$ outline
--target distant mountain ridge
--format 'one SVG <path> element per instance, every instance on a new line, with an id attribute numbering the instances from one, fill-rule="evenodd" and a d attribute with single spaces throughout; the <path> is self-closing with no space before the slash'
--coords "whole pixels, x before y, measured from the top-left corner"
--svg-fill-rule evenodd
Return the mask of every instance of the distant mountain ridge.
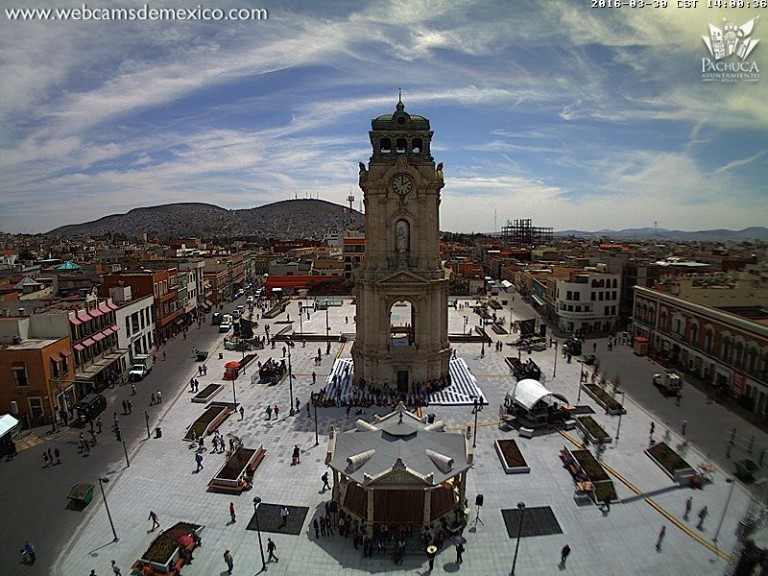
<path id="1" fill-rule="evenodd" d="M 604 229 L 597 231 L 565 230 L 555 232 L 555 236 L 598 237 L 605 236 L 614 239 L 623 239 L 627 240 L 636 239 L 649 240 L 656 239 L 661 240 L 698 241 L 768 241 L 768 228 L 752 226 L 741 230 L 718 229 L 694 231 L 687 231 L 663 229 L 658 229 L 650 227 L 615 230 Z"/>
<path id="2" fill-rule="evenodd" d="M 158 238 L 164 240 L 186 237 L 214 238 L 221 237 L 251 237 L 281 239 L 300 237 L 311 238 L 321 238 L 328 232 L 345 229 L 362 230 L 364 215 L 347 207 L 322 200 L 310 199 L 297 199 L 278 202 L 254 208 L 230 210 L 206 203 L 178 203 L 136 208 L 124 214 L 114 214 L 89 222 L 59 227 L 45 234 L 49 236 L 71 237 L 76 236 L 98 236 L 110 233 L 121 233 L 130 238 L 139 238 L 145 232 L 148 239 Z"/>

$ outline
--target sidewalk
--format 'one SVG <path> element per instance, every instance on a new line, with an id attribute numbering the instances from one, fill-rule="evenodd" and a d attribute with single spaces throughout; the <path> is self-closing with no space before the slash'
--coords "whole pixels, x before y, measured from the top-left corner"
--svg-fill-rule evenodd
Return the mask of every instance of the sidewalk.
<path id="1" fill-rule="evenodd" d="M 255 474 L 253 489 L 238 496 L 207 492 L 207 483 L 224 461 L 224 455 L 205 453 L 203 471 L 195 475 L 194 452 L 181 439 L 188 425 L 203 412 L 203 405 L 191 403 L 188 382 L 193 375 L 199 379 L 201 391 L 209 382 L 222 383 L 224 363 L 241 358 L 241 352 L 224 351 L 222 346 L 210 351 L 207 376 L 197 376 L 196 364 L 190 363 L 187 375 L 179 374 L 180 387 L 175 396 L 168 394 L 159 424 L 163 437 L 146 439 L 132 457 L 130 469 L 117 460 L 108 475 L 113 481 L 105 486 L 109 507 L 120 541 L 114 542 L 100 493 L 91 504 L 87 523 L 75 535 L 53 571 L 56 575 L 108 574 L 113 558 L 126 574 L 160 531 L 150 533 L 149 510 L 156 511 L 163 529 L 181 520 L 204 524 L 202 548 L 196 551 L 194 563 L 184 569 L 184 576 L 220 574 L 226 569 L 221 554 L 229 548 L 235 560 L 234 574 L 252 575 L 262 567 L 256 532 L 244 529 L 253 515 L 252 497 L 260 496 L 265 504 L 306 506 L 310 509 L 299 536 L 262 533 L 275 541 L 280 562 L 268 564 L 270 573 L 291 575 L 362 574 L 385 571 L 397 574 L 426 573 L 426 555 L 408 555 L 400 567 L 392 563 L 391 556 L 366 559 L 346 539 L 336 536 L 315 540 L 310 521 L 331 493 L 321 491 L 326 443 L 331 424 L 350 429 L 355 418 L 346 419 L 344 409 L 318 409 L 319 446 L 315 446 L 315 423 L 304 407 L 311 391 L 321 388 L 336 356 L 348 358 L 352 342 L 333 342 L 331 358 L 324 355 L 321 366 L 314 366 L 317 344 L 297 345 L 291 350 L 295 395 L 303 406 L 295 416 L 288 416 L 289 394 L 287 379 L 272 387 L 253 382 L 255 360 L 235 383 L 237 398 L 245 408 L 245 419 L 233 414 L 220 430 L 240 436 L 248 448 L 263 445 L 268 454 Z M 620 433 L 603 455 L 621 501 L 605 515 L 595 506 L 577 506 L 573 499 L 573 481 L 557 455 L 578 436 L 554 434 L 527 440 L 497 428 L 498 407 L 513 382 L 504 358 L 513 348 L 494 353 L 492 345 L 481 360 L 479 344 L 457 344 L 457 355 L 464 358 L 490 404 L 479 414 L 475 468 L 469 475 L 470 518 L 475 519 L 474 495 L 485 495 L 476 530 L 467 530 L 463 565 L 455 565 L 455 553 L 451 547 L 438 553 L 433 573 L 462 571 L 469 574 L 505 575 L 510 573 L 516 540 L 508 535 L 501 512 L 525 501 L 527 509 L 550 505 L 563 534 L 522 538 L 517 559 L 518 574 L 556 574 L 561 546 L 568 542 L 572 550 L 565 572 L 575 575 L 613 574 L 722 575 L 726 560 L 718 559 L 712 541 L 722 516 L 718 550 L 730 552 L 736 543 L 734 530 L 750 501 L 749 493 L 736 483 L 728 507 L 724 509 L 731 486 L 720 469 L 704 490 L 679 489 L 645 454 L 651 420 L 657 423 L 657 439 L 665 434 L 662 427 L 627 395 Z M 559 359 L 554 379 L 554 349 L 531 354 L 546 377 L 546 387 L 576 401 L 580 364 Z M 531 468 L 531 474 L 505 475 L 492 440 L 514 438 Z M 452 430 L 464 429 L 475 421 L 470 407 L 427 407 Z M 354 313 L 348 303 L 341 307 L 329 307 L 330 334 L 352 331 Z M 694 466 L 706 458 L 692 445 L 682 446 L 682 438 L 669 429 L 670 445 Z M 301 320 L 304 333 L 325 334 L 324 310 Z M 593 405 L 595 420 L 616 438 L 618 421 Z M 449 333 L 461 333 L 464 328 L 464 315 L 449 310 Z M 282 359 L 282 344 L 259 352 L 259 360 Z M 702 531 L 695 529 L 696 511 L 707 505 L 709 512 Z M 281 406 L 279 419 L 265 420 L 266 404 Z M 291 466 L 291 449 L 295 443 L 302 449 L 301 465 Z M 662 551 L 654 548 L 660 527 L 667 526 Z M 231 382 L 213 399 L 231 401 Z M 684 521 L 685 500 L 693 495 L 691 520 Z M 390 410 L 371 408 L 362 417 L 367 419 Z M 229 502 L 234 502 L 238 520 L 230 525 Z M 295 317 L 298 307 L 293 301 L 286 312 Z M 592 404 L 588 396 L 582 393 L 580 404 Z M 317 385 L 311 386 L 311 372 L 317 372 Z M 273 325 L 286 320 L 285 315 L 268 322 Z M 515 340 L 515 334 L 500 338 L 505 343 Z M 469 311 L 469 327 L 477 318 Z M 506 318 L 518 314 L 505 309 Z"/>

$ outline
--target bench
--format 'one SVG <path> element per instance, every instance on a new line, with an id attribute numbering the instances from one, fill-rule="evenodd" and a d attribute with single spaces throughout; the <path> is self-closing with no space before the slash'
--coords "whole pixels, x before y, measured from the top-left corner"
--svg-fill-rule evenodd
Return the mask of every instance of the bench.
<path id="1" fill-rule="evenodd" d="M 735 475 L 739 478 L 744 481 L 754 481 L 754 473 L 759 470 L 759 466 L 756 463 L 749 459 L 745 459 L 735 463 L 736 471 Z"/>

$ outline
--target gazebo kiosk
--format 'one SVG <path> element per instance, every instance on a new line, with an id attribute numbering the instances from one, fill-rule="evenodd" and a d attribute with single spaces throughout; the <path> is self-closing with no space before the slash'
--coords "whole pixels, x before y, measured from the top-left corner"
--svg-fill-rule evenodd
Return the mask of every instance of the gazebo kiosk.
<path id="1" fill-rule="evenodd" d="M 368 534 L 373 534 L 374 525 L 395 528 L 404 525 L 419 531 L 425 526 L 436 527 L 441 521 L 448 527 L 465 521 L 464 513 L 467 473 L 473 463 L 473 451 L 469 433 L 444 431 L 444 424 L 439 421 L 431 424 L 411 413 L 400 403 L 392 413 L 382 417 L 375 417 L 373 424 L 359 419 L 355 429 L 343 432 L 334 426 L 330 436 L 326 461 L 333 471 L 333 501 L 349 516 L 363 523 Z"/>

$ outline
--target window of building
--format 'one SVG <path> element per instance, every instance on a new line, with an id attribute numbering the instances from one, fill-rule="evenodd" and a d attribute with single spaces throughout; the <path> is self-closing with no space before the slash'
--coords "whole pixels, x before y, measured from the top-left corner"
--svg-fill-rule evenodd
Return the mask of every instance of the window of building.
<path id="1" fill-rule="evenodd" d="M 29 382 L 28 377 L 26 363 L 24 362 L 14 362 L 12 366 L 12 370 L 14 377 L 15 382 L 17 387 L 25 387 L 29 386 Z"/>
<path id="2" fill-rule="evenodd" d="M 405 153 L 407 149 L 407 142 L 405 138 L 398 138 L 396 141 L 396 153 L 401 154 Z"/>
<path id="3" fill-rule="evenodd" d="M 51 358 L 49 359 L 50 365 L 50 370 L 52 378 L 58 378 L 59 376 L 59 367 L 58 363 L 55 359 Z"/>
<path id="4" fill-rule="evenodd" d="M 597 295 L 596 297 L 596 292 L 592 291 L 591 294 L 591 299 L 592 301 L 596 301 Z"/>
<path id="5" fill-rule="evenodd" d="M 28 400 L 30 412 L 33 418 L 38 418 L 43 416 L 44 414 L 42 399 L 39 397 L 29 397 Z"/>
<path id="6" fill-rule="evenodd" d="M 576 305 L 575 308 L 575 312 L 581 312 L 581 307 L 580 305 Z"/>
<path id="7" fill-rule="evenodd" d="M 714 337 L 714 330 L 710 327 L 705 328 L 704 346 L 704 350 L 708 353 L 712 353 L 713 349 Z"/>
<path id="8" fill-rule="evenodd" d="M 566 299 L 568 300 L 572 300 L 572 290 L 571 292 L 570 290 L 566 292 Z"/>
<path id="9" fill-rule="evenodd" d="M 581 292 L 575 291 L 573 295 L 573 299 L 576 301 L 580 301 L 580 293 Z"/>

